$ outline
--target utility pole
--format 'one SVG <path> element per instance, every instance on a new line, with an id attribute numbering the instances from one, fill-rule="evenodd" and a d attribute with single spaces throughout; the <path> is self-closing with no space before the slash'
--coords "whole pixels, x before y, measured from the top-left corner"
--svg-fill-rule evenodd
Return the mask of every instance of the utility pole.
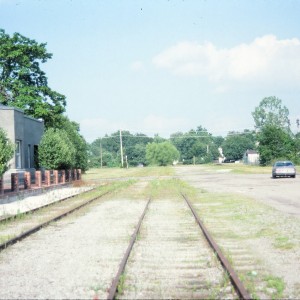
<path id="1" fill-rule="evenodd" d="M 122 141 L 122 137 L 121 128 L 120 131 L 120 146 L 121 160 L 121 167 L 123 168 L 124 161 L 123 160 L 123 150 Z"/>
<path id="2" fill-rule="evenodd" d="M 101 137 L 100 140 L 100 161 L 101 169 L 103 166 L 102 153 L 102 148 Z"/>

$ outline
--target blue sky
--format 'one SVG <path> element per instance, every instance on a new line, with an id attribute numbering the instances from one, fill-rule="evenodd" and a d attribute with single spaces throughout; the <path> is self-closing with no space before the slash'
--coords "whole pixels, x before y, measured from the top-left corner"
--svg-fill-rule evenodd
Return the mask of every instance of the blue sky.
<path id="1" fill-rule="evenodd" d="M 185 132 L 200 125 L 215 135 L 224 135 L 233 130 L 253 129 L 253 119 L 251 113 L 264 97 L 275 96 L 281 99 L 290 112 L 292 127 L 296 131 L 296 119 L 300 117 L 300 1 L 288 0 L 277 1 L 233 0 L 206 1 L 202 0 L 157 0 L 145 1 L 131 0 L 0 0 L 0 26 L 9 34 L 18 32 L 40 43 L 47 43 L 47 49 L 54 57 L 41 67 L 48 75 L 49 87 L 67 96 L 67 116 L 80 124 L 81 132 L 88 142 L 121 129 L 136 133 L 141 132 L 151 136 L 157 133 L 164 138 L 177 131 Z"/>

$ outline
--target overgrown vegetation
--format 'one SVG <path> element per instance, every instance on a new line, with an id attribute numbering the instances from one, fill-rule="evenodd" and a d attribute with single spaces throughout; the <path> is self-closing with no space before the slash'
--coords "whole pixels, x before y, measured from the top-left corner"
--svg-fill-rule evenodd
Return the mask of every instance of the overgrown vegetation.
<path id="1" fill-rule="evenodd" d="M 6 134 L 2 128 L 0 128 L 0 178 L 1 180 L 1 176 L 5 173 L 8 168 L 8 163 L 11 158 L 12 158 L 14 151 L 13 145 L 11 141 L 8 139 Z"/>
<path id="2" fill-rule="evenodd" d="M 66 167 L 81 168 L 84 172 L 87 168 L 87 144 L 83 137 L 79 134 L 79 125 L 71 121 L 63 114 L 66 109 L 66 97 L 50 88 L 48 84 L 48 80 L 45 72 L 41 69 L 41 65 L 45 63 L 52 58 L 52 54 L 46 51 L 46 43 L 39 43 L 22 35 L 19 33 L 15 33 L 11 36 L 5 33 L 4 29 L 0 29 L 0 104 L 19 108 L 23 110 L 25 114 L 39 119 L 40 118 L 44 120 L 46 129 L 55 129 L 64 130 L 67 134 L 61 133 L 62 136 L 67 136 L 65 142 L 70 148 L 70 153 L 72 157 L 72 163 L 70 163 L 70 155 L 65 155 L 65 161 L 58 160 L 57 156 L 63 158 L 65 153 L 61 142 L 55 149 L 60 153 L 54 155 L 52 150 L 52 159 L 49 154 L 41 153 L 40 161 L 38 162 L 40 167 L 53 168 L 53 167 L 64 168 Z M 46 138 L 49 143 L 49 133 Z"/>
<path id="3" fill-rule="evenodd" d="M 243 161 L 248 164 L 248 160 L 245 154 L 247 150 L 253 150 L 258 152 L 260 156 L 260 165 L 270 165 L 276 160 L 292 160 L 295 164 L 300 164 L 300 133 L 293 134 L 290 129 L 290 122 L 288 118 L 289 112 L 287 108 L 283 106 L 281 100 L 275 97 L 265 97 L 252 113 L 255 125 L 256 131 L 247 129 L 243 131 L 229 131 L 226 137 L 218 136 L 214 136 L 201 126 L 184 133 L 180 132 L 171 134 L 169 139 L 164 139 L 157 136 L 150 138 L 143 134 L 138 134 L 134 135 L 126 130 L 122 139 L 123 143 L 124 156 L 127 160 L 128 166 L 147 165 L 151 164 L 164 165 L 171 164 L 175 157 L 178 157 L 179 163 L 184 164 L 203 164 L 217 161 L 220 159 L 225 162 L 232 161 Z M 106 136 L 102 139 L 98 139 L 91 143 L 89 153 L 90 167 L 109 166 L 107 167 L 120 166 L 120 132 L 116 132 L 110 136 Z M 177 154 L 174 148 L 171 152 L 170 145 L 167 151 L 166 143 L 171 143 L 179 153 Z"/>
<path id="4" fill-rule="evenodd" d="M 40 143 L 39 150 L 39 159 L 40 165 L 48 169 L 69 169 L 74 166 L 75 156 L 75 149 L 69 138 L 67 134 L 64 130 L 49 128 L 44 134 Z"/>

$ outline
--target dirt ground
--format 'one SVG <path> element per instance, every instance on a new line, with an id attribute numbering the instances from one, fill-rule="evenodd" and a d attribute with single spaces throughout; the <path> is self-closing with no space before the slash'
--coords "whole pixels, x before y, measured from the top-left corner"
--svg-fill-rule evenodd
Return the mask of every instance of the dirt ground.
<path id="1" fill-rule="evenodd" d="M 230 164 L 227 169 L 225 166 L 224 169 L 213 172 L 208 170 L 205 167 L 199 166 L 176 167 L 176 172 L 181 178 L 195 187 L 207 190 L 208 192 L 233 193 L 246 195 L 254 198 L 280 211 L 285 214 L 292 215 L 300 218 L 300 192 L 299 188 L 300 184 L 300 176 L 293 178 L 282 178 L 272 179 L 270 174 L 235 174 L 231 173 Z"/>
<path id="2" fill-rule="evenodd" d="M 272 179 L 270 174 L 238 174 L 232 173 L 229 165 L 221 169 L 215 169 L 202 166 L 176 167 L 176 175 L 198 190 L 204 197 L 201 202 L 201 196 L 195 203 L 196 207 L 207 225 L 208 229 L 214 234 L 218 243 L 231 256 L 235 268 L 239 270 L 238 263 L 242 265 L 239 274 L 248 279 L 248 289 L 258 298 L 287 298 L 291 299 L 300 298 L 300 196 L 299 188 L 300 178 L 282 178 Z M 239 252 L 247 253 L 248 265 L 244 261 Z M 212 193 L 212 198 L 204 198 L 208 193 Z M 254 278 L 250 278 L 251 274 L 255 274 Z M 235 207 L 232 203 L 239 203 Z M 234 199 L 231 204 L 229 199 Z M 275 287 L 274 281 L 278 281 Z"/>

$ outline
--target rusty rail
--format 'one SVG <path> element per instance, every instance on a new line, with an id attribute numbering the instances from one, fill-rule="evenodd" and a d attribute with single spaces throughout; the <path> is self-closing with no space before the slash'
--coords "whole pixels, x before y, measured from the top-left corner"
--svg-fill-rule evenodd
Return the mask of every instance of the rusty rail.
<path id="1" fill-rule="evenodd" d="M 53 222 L 57 221 L 79 209 L 106 195 L 110 192 L 108 191 L 101 195 L 93 198 L 67 211 L 57 216 L 30 229 L 15 237 L 0 244 L 0 251 L 1 251 L 14 244 L 20 241 L 34 233 Z"/>
<path id="2" fill-rule="evenodd" d="M 126 264 L 136 239 L 145 215 L 151 199 L 149 199 L 142 214 L 140 218 L 137 226 L 133 234 L 132 234 L 130 242 L 121 262 L 117 273 L 111 285 L 107 299 L 111 300 L 115 299 L 118 288 L 118 283 L 119 285 L 120 278 L 123 273 L 125 269 Z"/>
<path id="3" fill-rule="evenodd" d="M 183 198 L 185 199 L 193 214 L 196 220 L 208 242 L 216 254 L 223 267 L 228 274 L 231 281 L 231 282 L 236 290 L 236 291 L 241 299 L 252 299 L 252 298 L 238 277 L 236 273 L 225 256 L 223 254 L 216 242 L 215 242 L 210 234 L 197 214 L 194 208 L 189 200 L 186 195 L 182 194 Z"/>

